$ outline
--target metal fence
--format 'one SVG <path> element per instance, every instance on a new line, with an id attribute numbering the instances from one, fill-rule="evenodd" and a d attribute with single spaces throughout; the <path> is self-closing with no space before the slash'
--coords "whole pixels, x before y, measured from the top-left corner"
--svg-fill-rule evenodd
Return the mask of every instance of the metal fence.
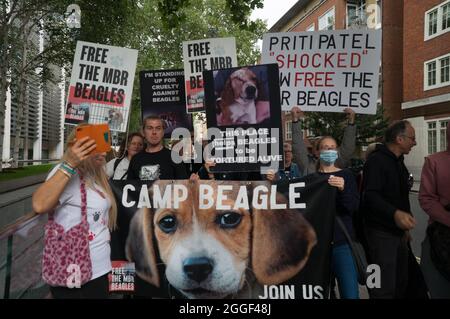
<path id="1" fill-rule="evenodd" d="M 41 263 L 43 247 L 44 227 L 47 220 L 47 216 L 30 213 L 0 231 L 0 297 L 6 299 L 35 298 L 45 298 L 49 293 L 48 286 L 42 281 L 41 274 Z"/>

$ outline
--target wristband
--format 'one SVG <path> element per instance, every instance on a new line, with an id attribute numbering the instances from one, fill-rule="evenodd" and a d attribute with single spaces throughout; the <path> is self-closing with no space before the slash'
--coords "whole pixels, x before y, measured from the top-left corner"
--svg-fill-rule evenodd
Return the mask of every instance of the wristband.
<path id="1" fill-rule="evenodd" d="M 64 161 L 63 163 L 68 166 L 72 169 L 74 169 L 76 168 L 67 161 Z"/>
<path id="2" fill-rule="evenodd" d="M 67 162 L 63 162 L 60 167 L 62 169 L 68 173 L 69 173 L 71 177 L 72 176 L 76 174 L 77 172 L 76 170 L 69 165 L 68 166 Z"/>
<path id="3" fill-rule="evenodd" d="M 62 168 L 58 168 L 59 172 L 60 171 L 70 179 L 72 176 L 72 175 L 63 169 Z"/>

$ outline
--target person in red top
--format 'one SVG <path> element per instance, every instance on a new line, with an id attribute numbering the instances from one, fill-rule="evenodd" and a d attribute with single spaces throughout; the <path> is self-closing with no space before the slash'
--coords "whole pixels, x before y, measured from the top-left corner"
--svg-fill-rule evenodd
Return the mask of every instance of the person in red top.
<path id="1" fill-rule="evenodd" d="M 422 208 L 429 216 L 429 225 L 435 222 L 442 224 L 450 228 L 450 141 L 450 121 L 447 125 L 447 150 L 430 155 L 426 159 L 422 170 L 419 194 L 419 201 Z M 430 239 L 427 235 L 422 245 L 421 267 L 432 298 L 441 298 L 450 299 L 450 283 L 449 279 L 442 275 L 432 262 L 430 251 Z M 445 248 L 450 251 L 450 246 Z"/>

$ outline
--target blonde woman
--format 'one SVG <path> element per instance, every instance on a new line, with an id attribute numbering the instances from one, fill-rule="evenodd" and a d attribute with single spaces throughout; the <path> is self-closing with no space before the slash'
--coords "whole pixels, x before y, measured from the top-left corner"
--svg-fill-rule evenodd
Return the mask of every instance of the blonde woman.
<path id="1" fill-rule="evenodd" d="M 87 137 L 79 140 L 75 139 L 74 130 L 68 140 L 66 151 L 61 161 L 49 174 L 46 181 L 34 192 L 32 201 L 33 209 L 37 214 L 49 213 L 49 222 L 46 227 L 46 242 L 44 250 L 43 267 L 43 277 L 50 285 L 53 298 L 108 298 L 108 275 L 111 271 L 110 250 L 110 231 L 115 228 L 117 213 L 116 203 L 104 169 L 106 153 L 92 154 L 96 147 L 94 140 Z M 61 230 L 59 238 L 72 241 L 74 232 L 84 240 L 89 240 L 85 244 L 87 255 L 88 271 L 83 272 L 81 277 L 87 273 L 88 279 L 76 288 L 72 288 L 71 284 L 59 284 L 60 280 L 51 280 L 59 274 L 54 274 L 55 265 L 46 266 L 46 257 L 52 263 L 60 263 L 61 256 L 51 256 L 53 251 L 62 252 L 53 248 L 57 245 L 48 240 L 49 224 L 57 225 L 50 233 L 56 233 Z M 68 249 L 63 255 L 69 258 L 78 253 Z M 86 227 L 80 228 L 80 224 Z M 85 230 L 77 232 L 77 229 Z M 46 272 L 47 268 L 52 270 Z"/>

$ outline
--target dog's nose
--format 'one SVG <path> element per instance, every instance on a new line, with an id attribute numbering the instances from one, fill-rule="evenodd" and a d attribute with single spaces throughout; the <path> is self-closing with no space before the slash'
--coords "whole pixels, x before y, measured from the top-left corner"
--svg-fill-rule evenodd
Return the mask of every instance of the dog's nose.
<path id="1" fill-rule="evenodd" d="M 254 97 L 256 92 L 256 87 L 252 86 L 248 86 L 245 90 L 247 96 L 250 98 Z"/>
<path id="2" fill-rule="evenodd" d="M 197 257 L 195 258 L 189 258 L 184 261 L 183 265 L 183 269 L 186 275 L 191 279 L 197 282 L 201 282 L 206 279 L 213 269 L 213 265 L 212 261 L 208 258 L 204 257 Z"/>

